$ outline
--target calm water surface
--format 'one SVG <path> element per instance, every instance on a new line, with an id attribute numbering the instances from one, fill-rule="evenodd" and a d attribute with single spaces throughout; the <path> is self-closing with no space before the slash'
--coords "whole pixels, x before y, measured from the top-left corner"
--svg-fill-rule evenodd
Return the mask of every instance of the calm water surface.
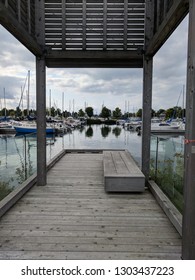
<path id="1" fill-rule="evenodd" d="M 51 159 L 63 149 L 117 149 L 117 148 L 129 150 L 138 164 L 140 164 L 141 156 L 141 137 L 136 135 L 137 133 L 124 130 L 122 127 L 116 126 L 94 125 L 92 126 L 86 126 L 80 129 L 76 129 L 70 133 L 65 134 L 63 137 L 51 137 L 47 138 L 47 161 L 51 160 Z M 14 136 L 0 135 L 0 181 L 3 182 L 9 183 L 10 186 L 15 187 L 22 182 L 36 171 L 36 150 L 37 146 L 36 141 L 36 137 L 33 135 L 26 136 L 22 135 L 18 136 Z"/>
<path id="2" fill-rule="evenodd" d="M 86 126 L 68 133 L 61 137 L 47 137 L 47 161 L 49 161 L 63 149 L 128 149 L 131 154 L 140 167 L 141 163 L 141 136 L 137 136 L 137 132 L 126 130 L 119 126 L 94 125 L 92 126 Z M 155 180 L 178 208 L 182 211 L 183 197 L 183 191 L 184 151 L 183 136 L 159 136 L 151 136 L 151 178 Z M 16 187 L 24 181 L 36 171 L 36 152 L 37 144 L 35 135 L 21 136 L 12 136 L 0 135 L 0 199 L 12 189 Z"/>

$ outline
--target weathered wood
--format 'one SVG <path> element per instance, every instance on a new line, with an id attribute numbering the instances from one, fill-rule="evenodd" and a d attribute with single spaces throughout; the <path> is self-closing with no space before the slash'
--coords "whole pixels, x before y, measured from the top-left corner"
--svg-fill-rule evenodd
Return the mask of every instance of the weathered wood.
<path id="1" fill-rule="evenodd" d="M 107 47 L 107 0 L 104 0 L 103 5 L 103 50 L 105 51 Z"/>
<path id="2" fill-rule="evenodd" d="M 68 153 L 54 166 L 55 172 L 51 169 L 48 173 L 48 179 L 55 183 L 41 187 L 35 186 L 6 214 L 0 219 L 0 259 L 119 259 L 179 259 L 181 252 L 181 240 L 179 235 L 158 205 L 148 190 L 143 193 L 137 194 L 126 194 L 105 193 L 103 181 L 103 154 L 76 154 Z M 58 174 L 71 171 L 69 167 L 70 162 L 76 165 L 75 172 L 75 177 L 69 177 L 70 184 L 64 183 L 64 177 Z M 96 184 L 90 179 L 90 165 L 93 173 L 96 165 L 100 184 Z M 89 174 L 83 177 L 78 173 L 78 161 L 80 164 L 80 171 L 87 169 Z M 55 184 L 56 176 L 60 176 L 62 181 L 59 185 Z M 80 180 L 82 178 L 82 185 Z"/>
<path id="3" fill-rule="evenodd" d="M 45 59 L 43 58 L 38 58 L 37 56 L 36 61 L 36 93 L 37 115 L 37 184 L 41 186 L 47 185 L 46 184 L 46 168 L 47 164 L 46 155 L 46 74 Z"/>
<path id="4" fill-rule="evenodd" d="M 84 51 L 76 50 L 69 50 L 63 51 L 53 50 L 49 50 L 46 54 L 46 66 L 49 67 L 92 67 L 101 68 L 108 67 L 124 68 L 128 67 L 137 68 L 143 67 L 143 59 L 142 55 L 136 51 L 111 51 L 113 50 L 108 51 L 88 50 Z"/>
<path id="5" fill-rule="evenodd" d="M 194 144 L 195 136 L 194 124 L 195 122 L 195 35 L 194 31 L 195 21 L 195 1 L 190 0 L 189 17 L 189 23 L 188 46 L 188 58 L 187 79 L 186 102 L 186 131 L 185 138 L 190 142 L 186 142 L 185 149 L 185 167 L 184 190 L 184 203 L 183 220 L 183 224 L 182 257 L 184 259 L 189 259 L 194 260 L 195 258 L 195 194 L 195 142 Z"/>
<path id="6" fill-rule="evenodd" d="M 143 86 L 142 109 L 142 162 L 141 169 L 145 176 L 146 179 L 146 183 L 149 179 L 150 163 L 150 142 L 151 134 L 150 136 L 151 128 L 151 120 L 152 98 L 152 88 L 153 66 L 153 58 L 145 55 L 143 57 Z M 145 33 L 145 49 L 147 49 L 147 47 L 152 36 L 154 20 L 153 9 L 154 1 L 148 0 L 150 1 L 146 1 L 146 7 L 145 22 L 146 26 Z"/>
<path id="7" fill-rule="evenodd" d="M 160 189 L 154 181 L 149 181 L 149 186 L 152 193 L 156 199 L 163 210 L 172 222 L 172 223 L 175 227 L 181 236 L 182 234 L 182 215 L 164 193 Z"/>
<path id="8" fill-rule="evenodd" d="M 42 50 L 40 46 L 37 42 L 34 37 L 30 35 L 26 29 L 18 22 L 17 18 L 13 16 L 13 14 L 9 12 L 8 6 L 5 6 L 1 1 L 0 3 L 0 24 L 1 24 L 15 37 L 30 51 L 35 55 L 40 55 L 42 54 Z"/>
<path id="9" fill-rule="evenodd" d="M 149 44 L 146 49 L 146 54 L 150 56 L 154 56 L 155 54 L 165 42 L 174 31 L 187 14 L 189 10 L 189 0 L 175 0 L 169 11 L 167 12 L 165 17 L 161 24 L 158 27 L 156 32 L 153 36 L 149 42 Z"/>
<path id="10" fill-rule="evenodd" d="M 123 151 L 104 151 L 103 153 L 104 173 L 104 178 L 105 190 L 108 192 L 143 192 L 145 187 L 145 180 L 144 176 L 127 150 Z"/>
<path id="11" fill-rule="evenodd" d="M 22 184 L 13 191 L 2 200 L 0 202 L 0 217 L 4 215 L 20 198 L 33 186 L 36 184 L 37 180 L 37 175 L 36 173 L 30 177 Z M 47 166 L 47 170 L 49 170 L 56 162 L 58 160 L 65 154 L 65 151 L 62 151 L 57 155 L 49 162 Z"/>
<path id="12" fill-rule="evenodd" d="M 173 260 L 180 259 L 180 258 L 177 253 L 157 253 L 153 252 L 149 253 L 145 253 L 139 252 L 140 253 L 124 252 L 87 252 L 89 251 L 83 252 L 76 251 L 74 252 L 62 252 L 54 251 L 56 252 L 46 251 L 26 251 L 10 250 L 8 251 L 0 252 L 0 259 L 17 259 L 21 260 L 32 259 L 38 260 L 36 259 L 52 260 L 50 259 L 60 260 L 58 259 L 64 260 L 68 259 L 73 260 L 95 260 L 93 259 L 100 260 L 119 260 L 117 259 L 125 260 L 123 259 L 130 260 L 140 260 L 147 259 L 152 260 L 150 259 L 159 260 Z"/>
<path id="13" fill-rule="evenodd" d="M 66 0 L 62 0 L 62 50 L 65 50 L 66 48 Z"/>

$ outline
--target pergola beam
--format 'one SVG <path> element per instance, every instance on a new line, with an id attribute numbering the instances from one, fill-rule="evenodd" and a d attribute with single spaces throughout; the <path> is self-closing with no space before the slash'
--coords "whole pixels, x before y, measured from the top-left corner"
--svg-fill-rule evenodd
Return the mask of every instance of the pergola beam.
<path id="1" fill-rule="evenodd" d="M 157 30 L 153 37 L 151 39 L 145 51 L 146 51 L 146 55 L 152 56 L 156 55 L 155 54 L 165 42 L 177 27 L 187 14 L 189 10 L 189 0 L 175 0 L 173 4 L 162 22 L 158 27 L 157 25 Z"/>
<path id="2" fill-rule="evenodd" d="M 42 49 L 35 39 L 31 36 L 28 32 L 21 24 L 10 12 L 2 2 L 0 2 L 0 23 L 3 26 L 17 39 L 30 51 L 35 55 L 41 55 L 42 53 Z"/>
<path id="3" fill-rule="evenodd" d="M 143 68 L 143 59 L 142 55 L 137 52 L 127 51 L 126 52 L 122 51 L 51 51 L 46 54 L 46 66 L 55 68 L 58 67 L 84 67 L 103 68 L 107 67 L 107 68 L 111 67 L 122 68 L 120 67 Z"/>

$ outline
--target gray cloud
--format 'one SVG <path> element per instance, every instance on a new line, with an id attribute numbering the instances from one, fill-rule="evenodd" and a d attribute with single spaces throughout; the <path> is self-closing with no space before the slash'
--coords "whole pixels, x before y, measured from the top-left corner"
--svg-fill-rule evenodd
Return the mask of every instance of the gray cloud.
<path id="1" fill-rule="evenodd" d="M 15 99 L 17 94 L 21 91 L 21 87 L 24 83 L 24 80 L 21 79 L 16 77 L 0 76 L 0 86 L 1 84 L 0 93 L 0 98 L 4 98 L 4 89 L 5 87 L 6 99 Z"/>

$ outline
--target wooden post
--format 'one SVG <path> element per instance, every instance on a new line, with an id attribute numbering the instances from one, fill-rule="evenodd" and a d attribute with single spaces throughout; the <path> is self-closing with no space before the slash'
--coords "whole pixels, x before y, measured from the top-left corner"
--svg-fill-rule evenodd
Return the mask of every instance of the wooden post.
<path id="1" fill-rule="evenodd" d="M 182 243 L 182 258 L 185 260 L 195 260 L 195 35 L 194 31 L 195 21 L 195 4 L 194 0 L 189 0 L 189 22 L 188 45 L 188 58 L 187 79 L 186 102 L 186 130 L 185 139 L 186 137 L 185 146 L 185 168 L 184 191 L 184 208 L 183 212 Z"/>
<path id="2" fill-rule="evenodd" d="M 144 75 L 143 82 L 143 100 L 142 121 L 142 171 L 144 174 L 147 182 L 149 180 L 150 162 L 150 148 L 151 128 L 151 118 L 152 98 L 152 83 L 153 63 L 153 59 L 144 56 L 144 61 L 143 72 L 144 70 L 143 77 Z"/>
<path id="3" fill-rule="evenodd" d="M 45 60 L 46 59 L 37 57 L 36 60 L 36 88 L 37 92 L 36 96 L 37 112 L 37 185 L 42 186 L 46 185 L 46 73 Z"/>
<path id="4" fill-rule="evenodd" d="M 151 127 L 151 120 L 152 98 L 152 86 L 153 64 L 153 58 L 149 56 L 145 55 L 144 54 L 143 61 L 143 99 L 142 122 L 142 171 L 144 174 L 146 179 L 146 183 L 149 179 L 150 163 L 150 149 Z M 153 33 L 154 19 L 154 1 L 148 0 L 146 2 L 145 28 L 145 52 L 147 52 L 147 48 L 149 41 L 152 37 Z"/>
<path id="5" fill-rule="evenodd" d="M 38 42 L 42 48 L 42 55 L 36 58 L 36 94 L 37 116 L 37 185 L 43 186 L 47 184 L 46 175 L 47 177 L 46 170 L 46 67 L 44 54 L 45 40 L 45 25 L 44 4 L 44 0 L 35 0 L 36 23 L 36 38 Z"/>

